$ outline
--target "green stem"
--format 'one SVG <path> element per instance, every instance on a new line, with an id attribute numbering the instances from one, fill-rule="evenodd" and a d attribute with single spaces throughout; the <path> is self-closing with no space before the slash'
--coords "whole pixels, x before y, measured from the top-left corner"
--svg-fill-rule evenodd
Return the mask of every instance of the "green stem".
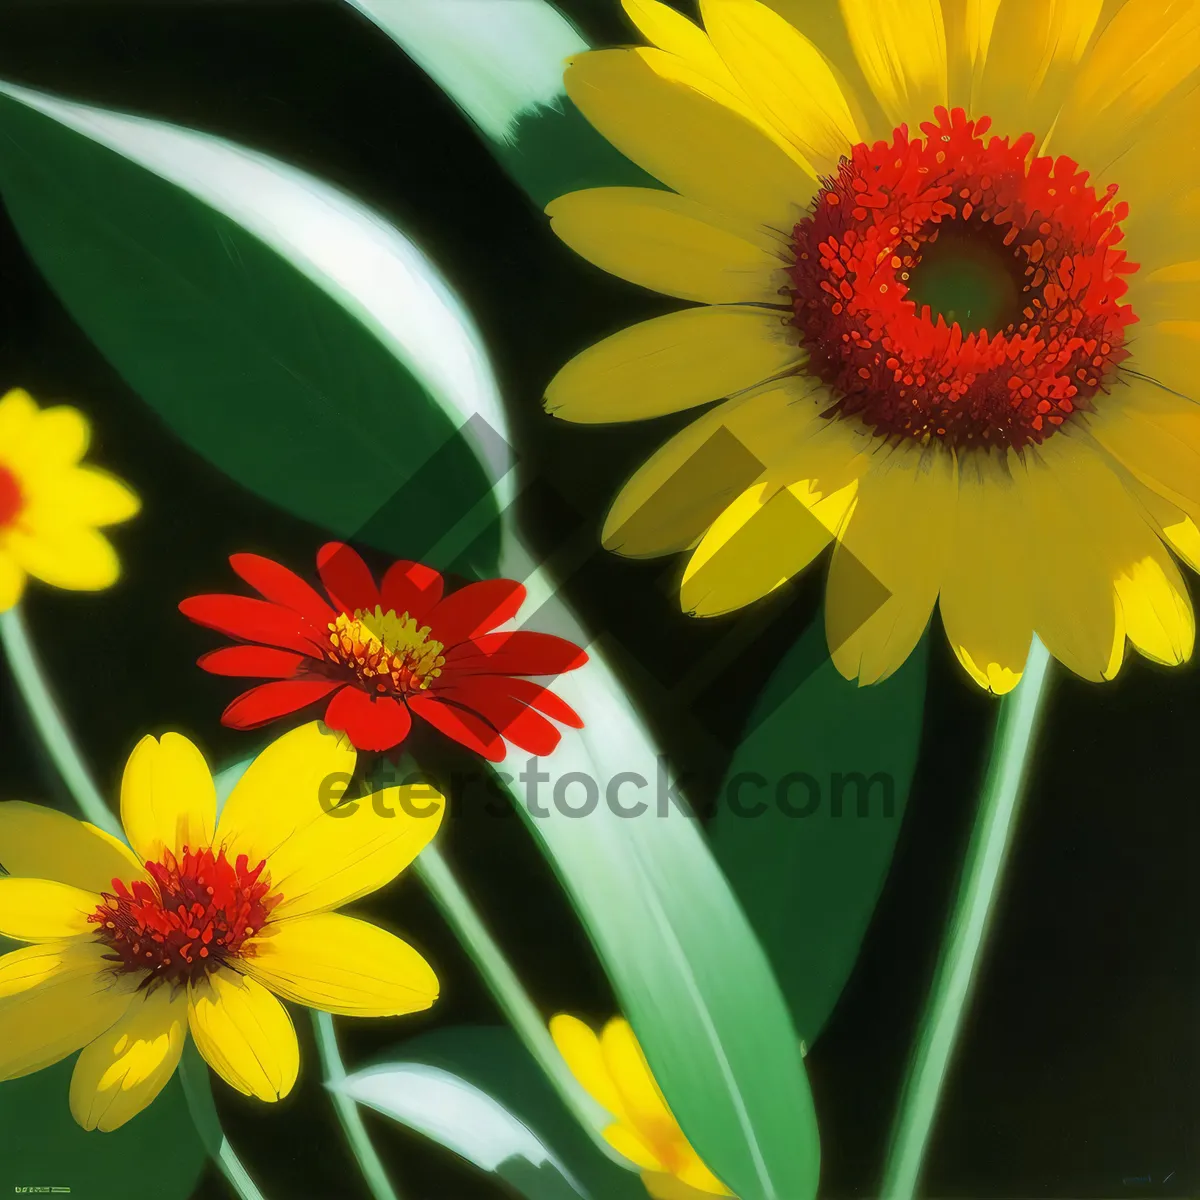
<path id="1" fill-rule="evenodd" d="M 212 1095 L 208 1068 L 190 1041 L 186 1045 L 179 1067 L 180 1079 L 193 1121 L 210 1156 L 236 1194 L 243 1200 L 264 1200 L 222 1131 Z"/>
<path id="2" fill-rule="evenodd" d="M 375 1200 L 399 1200 L 399 1196 L 390 1182 L 385 1169 L 374 1149 L 355 1101 L 329 1086 L 341 1083 L 347 1075 L 339 1049 L 332 1017 L 328 1013 L 312 1010 L 312 1016 L 318 1051 L 324 1068 L 326 1084 L 343 1130 L 366 1183 Z"/>
<path id="3" fill-rule="evenodd" d="M 601 1129 L 610 1122 L 604 1113 L 578 1084 L 550 1037 L 546 1022 L 523 988 L 515 973 L 482 921 L 448 863 L 434 844 L 421 851 L 414 865 L 415 870 L 479 971 L 490 991 L 519 1037 L 567 1108 L 608 1157 L 613 1154 L 601 1135 Z"/>
<path id="4" fill-rule="evenodd" d="M 12 673 L 44 745 L 64 782 L 88 821 L 119 838 L 124 839 L 122 827 L 96 788 L 75 745 L 65 721 L 49 690 L 33 649 L 19 606 L 0 613 L 0 636 Z"/>
<path id="5" fill-rule="evenodd" d="M 905 1086 L 884 1176 L 882 1200 L 911 1200 L 916 1191 L 943 1088 L 976 975 L 1014 829 L 1016 813 L 1024 790 L 1046 688 L 1050 655 L 1035 636 L 1020 686 L 1002 702 L 989 766 L 955 904 Z"/>
<path id="6" fill-rule="evenodd" d="M 13 676 L 44 745 L 60 775 L 84 816 L 93 824 L 127 843 L 122 825 L 104 801 L 87 768 L 47 684 L 31 642 L 19 606 L 0 613 L 0 638 Z M 213 1101 L 207 1070 L 189 1040 L 179 1069 L 189 1108 L 205 1148 L 241 1200 L 264 1200 L 222 1132 Z"/>

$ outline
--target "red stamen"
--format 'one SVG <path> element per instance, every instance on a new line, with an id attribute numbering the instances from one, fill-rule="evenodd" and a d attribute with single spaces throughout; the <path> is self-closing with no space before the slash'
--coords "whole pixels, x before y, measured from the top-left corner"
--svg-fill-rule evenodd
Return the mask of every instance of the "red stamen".
<path id="1" fill-rule="evenodd" d="M 11 525 L 24 507 L 24 497 L 18 479 L 10 469 L 0 465 L 0 529 Z"/>
<path id="2" fill-rule="evenodd" d="M 1137 319 L 1129 305 L 1118 303 L 1128 288 L 1122 276 L 1137 269 L 1117 247 L 1128 205 L 1114 202 L 1115 184 L 1099 197 L 1072 159 L 1030 158 L 1034 135 L 983 140 L 991 119 L 968 120 L 963 109 L 936 108 L 936 121 L 921 124 L 925 138 L 910 138 L 905 125 L 895 131 L 891 143 L 858 144 L 794 231 L 796 262 L 791 269 L 793 318 L 808 354 L 807 368 L 830 386 L 837 400 L 828 415 L 856 416 L 881 436 L 937 437 L 953 445 L 1021 445 L 1040 442 L 1114 380 L 1117 365 L 1126 358 L 1125 328 Z M 908 298 L 912 274 L 940 233 L 983 239 L 1004 256 L 1020 283 L 1020 310 L 1004 328 L 967 333 Z"/>

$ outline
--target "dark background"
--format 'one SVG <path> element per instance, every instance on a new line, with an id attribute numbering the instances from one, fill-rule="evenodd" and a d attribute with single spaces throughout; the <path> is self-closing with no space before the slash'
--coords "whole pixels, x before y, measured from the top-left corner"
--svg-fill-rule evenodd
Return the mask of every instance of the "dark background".
<path id="1" fill-rule="evenodd" d="M 1200 1024 L 1195 899 L 1197 670 L 1162 671 L 1135 657 L 1114 684 L 1098 688 L 1059 674 L 988 951 L 929 1157 L 924 1192 L 931 1197 L 1195 1196 L 1200 1189 Z M 290 161 L 355 193 L 406 230 L 437 263 L 480 323 L 505 393 L 526 471 L 566 492 L 594 537 L 608 500 L 636 466 L 680 421 L 608 428 L 568 426 L 541 413 L 542 386 L 568 356 L 621 325 L 675 306 L 596 271 L 561 246 L 452 105 L 385 37 L 337 0 L 282 3 L 26 3 L 0 2 L 0 77 L 214 132 Z M 174 728 L 193 736 L 217 763 L 247 755 L 247 739 L 218 725 L 233 682 L 202 675 L 193 660 L 219 641 L 177 615 L 178 599 L 234 584 L 224 558 L 238 549 L 266 553 L 307 573 L 324 534 L 260 502 L 185 449 L 96 352 L 44 284 L 0 211 L 0 387 L 25 386 L 43 403 L 64 399 L 87 410 L 96 425 L 93 458 L 133 483 L 146 503 L 142 516 L 114 533 L 127 573 L 114 590 L 88 597 L 32 587 L 25 610 L 55 688 L 101 783 L 113 794 L 125 757 L 141 733 Z M 971 819 L 996 704 L 965 680 L 936 628 L 921 758 L 891 874 L 857 969 L 829 1028 L 807 1058 L 822 1128 L 824 1196 L 874 1195 L 888 1131 Z M 809 623 L 819 601 L 823 570 L 811 572 L 768 609 L 765 631 L 738 668 L 686 707 L 634 665 L 654 657 L 685 663 L 720 640 L 726 624 L 683 621 L 670 596 L 679 563 L 631 563 L 605 556 L 588 563 L 567 588 L 593 630 L 615 631 L 633 690 L 678 764 L 714 774 L 711 729 L 737 731 L 779 654 Z M 605 981 L 541 858 L 517 821 L 493 819 L 469 805 L 449 829 L 449 850 L 523 979 L 548 1014 L 563 1009 L 603 1019 L 614 1007 Z M 271 1200 L 366 1196 L 321 1091 L 307 1023 L 299 1022 L 305 1066 L 294 1097 L 272 1108 L 243 1099 L 213 1080 L 228 1135 Z M 444 994 L 433 1013 L 399 1022 L 340 1022 L 347 1063 L 362 1063 L 409 1033 L 501 1018 L 423 892 L 409 879 L 371 904 L 437 963 Z M 406 1196 L 468 1200 L 497 1194 L 489 1181 L 435 1146 L 367 1113 L 368 1126 Z M 3 796 L 53 798 L 56 785 L 4 677 Z M 631 40 L 615 0 L 567 0 L 562 5 L 595 44 Z M 561 534 L 546 503 L 528 498 L 522 519 L 547 555 Z M 197 1196 L 222 1197 L 226 1186 L 211 1166 Z"/>

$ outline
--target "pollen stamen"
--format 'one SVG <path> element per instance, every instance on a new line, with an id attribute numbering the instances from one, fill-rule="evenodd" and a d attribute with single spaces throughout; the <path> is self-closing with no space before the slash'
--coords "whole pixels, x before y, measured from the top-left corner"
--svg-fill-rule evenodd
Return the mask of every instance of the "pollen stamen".
<path id="1" fill-rule="evenodd" d="M 342 612 L 329 626 L 329 660 L 334 664 L 349 669 L 361 684 L 376 694 L 403 696 L 426 690 L 441 673 L 444 665 L 443 644 L 430 636 L 430 627 L 421 625 L 405 611 L 400 615 L 377 606 L 374 610 L 355 610 L 353 616 Z"/>

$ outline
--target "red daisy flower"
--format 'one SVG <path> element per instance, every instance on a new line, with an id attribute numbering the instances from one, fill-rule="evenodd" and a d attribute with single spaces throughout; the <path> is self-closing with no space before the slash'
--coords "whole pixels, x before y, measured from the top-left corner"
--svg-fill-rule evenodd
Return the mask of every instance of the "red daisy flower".
<path id="1" fill-rule="evenodd" d="M 197 664 L 215 675 L 269 679 L 241 694 L 224 711 L 221 722 L 238 730 L 258 727 L 329 697 L 323 720 L 332 729 L 344 731 L 358 750 L 388 751 L 406 739 L 414 713 L 447 736 L 494 762 L 506 757 L 505 739 L 533 755 L 549 754 L 561 738 L 552 720 L 579 729 L 583 723 L 571 707 L 531 676 L 553 676 L 581 666 L 588 658 L 581 648 L 558 636 L 521 630 L 498 632 L 496 627 L 516 616 L 526 594 L 522 583 L 504 579 L 476 582 L 443 597 L 443 576 L 427 566 L 405 560 L 394 562 L 378 585 L 361 556 L 343 543 L 328 543 L 317 554 L 317 566 L 328 600 L 285 566 L 253 554 L 234 554 L 229 560 L 235 572 L 263 598 L 223 594 L 193 596 L 178 605 L 187 618 L 243 642 L 202 655 Z"/>

